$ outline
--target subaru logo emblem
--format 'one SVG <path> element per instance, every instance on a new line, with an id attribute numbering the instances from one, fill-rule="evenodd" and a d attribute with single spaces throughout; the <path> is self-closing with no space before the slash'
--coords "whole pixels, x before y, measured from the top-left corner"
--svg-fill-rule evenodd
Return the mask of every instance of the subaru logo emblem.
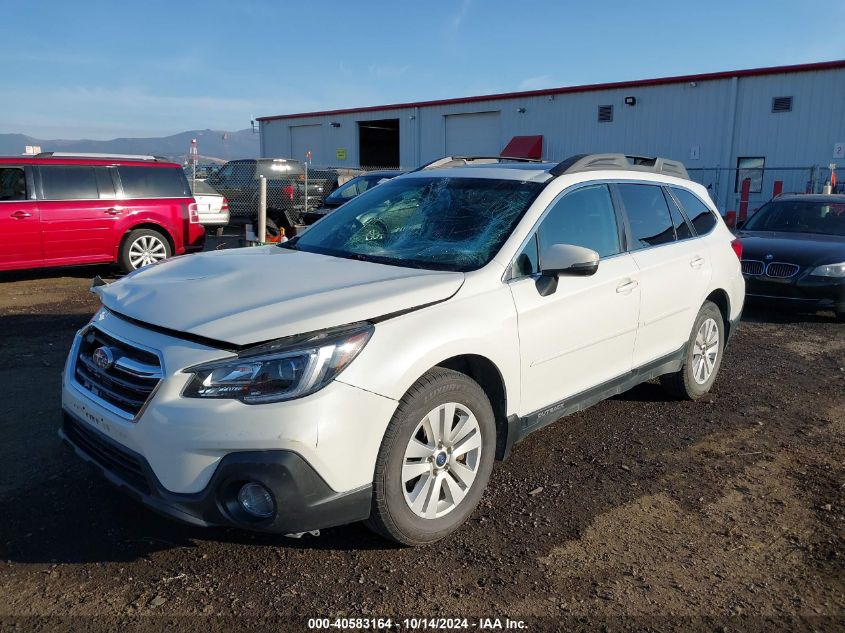
<path id="1" fill-rule="evenodd" d="M 92 357 L 93 362 L 102 370 L 108 370 L 113 364 L 115 359 L 113 354 L 109 347 L 101 346 L 94 350 Z"/>
<path id="2" fill-rule="evenodd" d="M 765 256 L 765 260 L 767 261 L 771 261 L 773 259 L 773 255 L 772 254 L 768 254 Z"/>

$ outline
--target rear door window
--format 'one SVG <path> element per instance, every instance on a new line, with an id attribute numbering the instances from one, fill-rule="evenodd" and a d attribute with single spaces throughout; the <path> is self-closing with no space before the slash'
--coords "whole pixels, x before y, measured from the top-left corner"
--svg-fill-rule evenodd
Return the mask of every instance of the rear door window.
<path id="1" fill-rule="evenodd" d="M 22 201 L 28 199 L 25 171 L 22 168 L 14 167 L 8 168 L 0 168 L 0 202 L 5 201 Z"/>
<path id="2" fill-rule="evenodd" d="M 691 192 L 685 189 L 672 186 L 671 190 L 680 203 L 683 209 L 695 228 L 698 235 L 702 235 L 709 232 L 713 229 L 717 222 L 715 214 L 700 198 Z"/>
<path id="3" fill-rule="evenodd" d="M 657 185 L 619 184 L 617 187 L 627 215 L 632 236 L 631 250 L 636 250 L 664 244 L 674 242 L 676 238 L 674 225 L 661 187 Z"/>
<path id="4" fill-rule="evenodd" d="M 138 166 L 121 166 L 117 168 L 120 178 L 125 198 L 166 198 L 189 197 L 190 193 L 187 181 L 182 170 L 177 168 Z"/>
<path id="5" fill-rule="evenodd" d="M 84 166 L 58 165 L 40 166 L 41 183 L 44 200 L 91 200 L 100 198 L 94 167 Z"/>

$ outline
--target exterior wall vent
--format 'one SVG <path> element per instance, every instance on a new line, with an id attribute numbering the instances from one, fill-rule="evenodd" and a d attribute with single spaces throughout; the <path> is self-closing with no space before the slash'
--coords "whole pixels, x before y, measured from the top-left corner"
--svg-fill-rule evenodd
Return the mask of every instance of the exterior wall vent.
<path id="1" fill-rule="evenodd" d="M 773 97 L 772 104 L 772 112 L 775 113 L 788 112 L 792 111 L 792 96 Z"/>
<path id="2" fill-rule="evenodd" d="M 600 105 L 598 108 L 598 122 L 613 122 L 613 105 Z"/>

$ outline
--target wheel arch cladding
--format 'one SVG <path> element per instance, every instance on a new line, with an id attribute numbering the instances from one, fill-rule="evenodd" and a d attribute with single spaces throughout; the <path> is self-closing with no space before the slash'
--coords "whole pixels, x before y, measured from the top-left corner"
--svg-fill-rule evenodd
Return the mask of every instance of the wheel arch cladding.
<path id="1" fill-rule="evenodd" d="M 716 289 L 707 296 L 706 300 L 712 302 L 718 307 L 722 317 L 726 338 L 727 339 L 731 334 L 730 330 L 731 326 L 730 317 L 730 300 L 726 291 L 722 289 Z"/>
<path id="2" fill-rule="evenodd" d="M 500 460 L 504 458 L 508 432 L 507 409 L 507 395 L 505 383 L 499 368 L 489 359 L 481 355 L 469 354 L 465 354 L 448 358 L 435 366 L 446 368 L 464 374 L 476 382 L 487 395 L 494 413 L 496 426 L 496 459 Z"/>

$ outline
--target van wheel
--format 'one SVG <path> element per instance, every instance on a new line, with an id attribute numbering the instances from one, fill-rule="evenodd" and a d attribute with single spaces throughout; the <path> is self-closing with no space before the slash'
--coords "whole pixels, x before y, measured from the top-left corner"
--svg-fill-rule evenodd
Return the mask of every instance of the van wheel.
<path id="1" fill-rule="evenodd" d="M 125 272 L 130 272 L 147 265 L 161 261 L 171 256 L 172 252 L 167 238 L 157 231 L 149 229 L 137 229 L 130 232 L 125 239 L 121 249 L 119 263 Z"/>
<path id="2" fill-rule="evenodd" d="M 476 507 L 488 482 L 493 467 L 496 438 L 495 418 L 489 400 L 479 385 L 464 374 L 439 367 L 428 371 L 413 385 L 402 399 L 386 431 L 376 463 L 371 517 L 366 521 L 369 527 L 386 538 L 405 545 L 424 545 L 440 540 L 463 524 Z"/>
<path id="3" fill-rule="evenodd" d="M 706 301 L 702 306 L 695 321 L 690 337 L 687 343 L 684 363 L 680 371 L 659 377 L 661 384 L 668 393 L 680 399 L 697 400 L 711 389 L 720 368 L 724 347 L 724 325 L 721 313 L 714 303 Z"/>

